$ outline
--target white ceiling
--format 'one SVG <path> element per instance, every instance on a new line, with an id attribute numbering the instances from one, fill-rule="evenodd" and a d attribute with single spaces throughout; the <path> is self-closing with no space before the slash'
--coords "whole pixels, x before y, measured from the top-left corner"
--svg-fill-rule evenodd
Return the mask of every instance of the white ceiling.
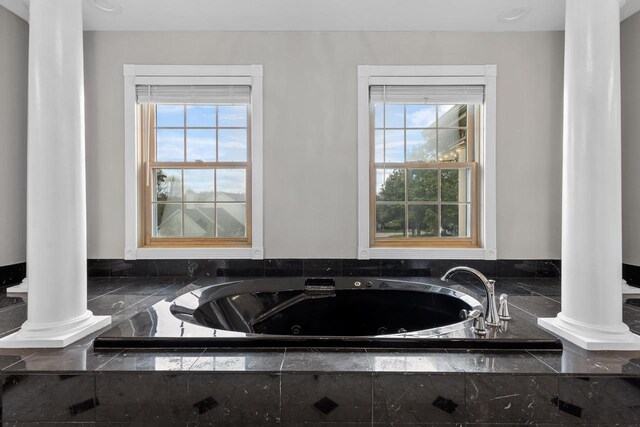
<path id="1" fill-rule="evenodd" d="M 84 30 L 109 31 L 348 31 L 533 31 L 562 30 L 564 26 L 564 0 L 116 0 L 122 8 L 121 13 L 113 14 L 102 11 L 94 6 L 94 0 L 84 0 Z M 525 6 L 530 10 L 527 15 L 514 22 L 502 22 L 498 19 L 501 13 L 511 8 Z M 28 18 L 27 0 L 0 0 L 0 4 L 24 18 Z M 622 9 L 623 19 L 640 10 L 640 0 L 627 0 Z"/>

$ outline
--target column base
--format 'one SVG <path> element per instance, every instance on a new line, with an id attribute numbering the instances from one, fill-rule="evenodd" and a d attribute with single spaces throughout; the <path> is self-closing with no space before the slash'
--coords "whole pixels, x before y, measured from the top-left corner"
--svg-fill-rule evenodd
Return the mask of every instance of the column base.
<path id="1" fill-rule="evenodd" d="M 69 321 L 46 324 L 39 324 L 33 325 L 27 320 L 19 331 L 0 339 L 0 348 L 62 348 L 99 330 L 111 324 L 111 316 L 94 316 L 91 311 L 87 310 L 83 315 Z"/>
<path id="2" fill-rule="evenodd" d="M 28 291 L 28 282 L 26 277 L 20 284 L 6 288 L 6 293 L 7 295 L 18 294 L 26 294 Z"/>
<path id="3" fill-rule="evenodd" d="M 608 333 L 565 319 L 560 312 L 557 318 L 539 318 L 537 324 L 543 329 L 584 349 L 591 351 L 605 351 L 610 350 L 627 351 L 640 350 L 640 336 L 633 333 L 623 323 L 620 330 Z"/>
<path id="4" fill-rule="evenodd" d="M 625 304 L 628 299 L 635 299 L 640 298 L 640 288 L 636 287 L 633 287 L 627 284 L 627 283 L 624 279 L 622 282 L 622 290 L 623 302 L 625 302 Z"/>

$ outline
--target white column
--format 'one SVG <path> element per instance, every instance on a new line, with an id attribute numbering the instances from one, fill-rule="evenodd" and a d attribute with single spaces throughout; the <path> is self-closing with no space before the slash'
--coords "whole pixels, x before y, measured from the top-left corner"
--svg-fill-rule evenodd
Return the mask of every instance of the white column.
<path id="1" fill-rule="evenodd" d="M 539 319 L 540 326 L 588 350 L 617 350 L 640 349 L 640 337 L 633 335 L 622 321 L 621 165 L 620 0 L 566 0 L 565 53 L 562 236 L 562 311 L 554 318 Z"/>
<path id="2" fill-rule="evenodd" d="M 63 347 L 109 324 L 110 316 L 95 316 L 87 309 L 85 156 L 82 0 L 31 0 L 30 4 L 27 180 L 27 275 L 29 283 L 28 319 L 18 332 L 0 340 L 0 347 Z"/>

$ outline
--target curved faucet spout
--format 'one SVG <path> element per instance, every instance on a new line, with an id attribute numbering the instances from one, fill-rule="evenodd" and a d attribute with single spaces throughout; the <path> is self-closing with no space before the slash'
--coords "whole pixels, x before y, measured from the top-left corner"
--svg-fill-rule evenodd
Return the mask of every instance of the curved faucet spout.
<path id="1" fill-rule="evenodd" d="M 498 312 L 495 299 L 495 281 L 486 278 L 486 276 L 476 269 L 464 266 L 458 266 L 460 267 L 455 267 L 447 271 L 441 278 L 442 281 L 448 281 L 453 274 L 460 272 L 467 272 L 477 277 L 484 285 L 487 297 L 487 305 L 485 317 L 486 323 L 487 325 L 498 326 L 499 322 Z"/>

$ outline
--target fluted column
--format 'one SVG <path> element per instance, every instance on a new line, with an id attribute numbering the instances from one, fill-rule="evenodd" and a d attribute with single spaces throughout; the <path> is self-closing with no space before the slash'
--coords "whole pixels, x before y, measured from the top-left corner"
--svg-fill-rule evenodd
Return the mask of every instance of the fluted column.
<path id="1" fill-rule="evenodd" d="M 566 0 L 564 95 L 563 182 L 562 207 L 562 310 L 555 318 L 539 319 L 540 326 L 588 350 L 640 349 L 640 339 L 622 322 L 621 141 L 620 30 L 620 0 Z"/>
<path id="2" fill-rule="evenodd" d="M 87 308 L 85 139 L 84 134 L 84 94 L 82 0 L 30 0 L 27 178 L 27 276 L 29 280 L 28 319 L 17 333 L 0 340 L 0 347 L 62 347 L 109 324 L 110 316 L 94 316 Z"/>

